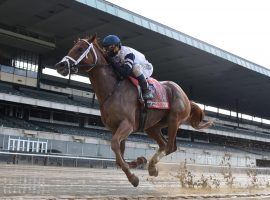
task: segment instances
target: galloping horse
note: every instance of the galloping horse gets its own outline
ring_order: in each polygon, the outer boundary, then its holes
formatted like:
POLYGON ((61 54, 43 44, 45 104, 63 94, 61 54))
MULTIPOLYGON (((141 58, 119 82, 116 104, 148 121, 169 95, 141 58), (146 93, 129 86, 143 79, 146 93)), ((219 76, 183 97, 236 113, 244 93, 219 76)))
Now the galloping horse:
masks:
MULTIPOLYGON (((80 71, 88 73, 90 80, 99 102, 102 121, 112 133, 111 147, 115 154, 117 163, 125 173, 128 179, 135 188, 139 183, 139 178, 130 171, 130 167, 124 159, 125 141, 130 134, 138 130, 141 106, 138 102, 138 91, 131 82, 127 79, 119 81, 116 74, 107 62, 105 53, 98 43, 95 35, 78 40, 74 46, 62 60, 55 65, 58 73, 65 76, 80 71)), ((156 165, 161 158, 174 152, 177 150, 176 141, 177 130, 183 122, 189 123, 193 128, 198 129, 206 128, 212 125, 212 122, 202 122, 205 113, 195 103, 190 101, 182 89, 176 83, 169 81, 162 81, 161 84, 166 91, 169 99, 170 109, 161 110, 155 109, 149 109, 145 123, 144 130, 149 136, 157 142, 159 148, 150 160, 148 166, 149 176, 158 176, 158 170, 156 165), (168 140, 162 134, 161 129, 168 127, 168 140)))

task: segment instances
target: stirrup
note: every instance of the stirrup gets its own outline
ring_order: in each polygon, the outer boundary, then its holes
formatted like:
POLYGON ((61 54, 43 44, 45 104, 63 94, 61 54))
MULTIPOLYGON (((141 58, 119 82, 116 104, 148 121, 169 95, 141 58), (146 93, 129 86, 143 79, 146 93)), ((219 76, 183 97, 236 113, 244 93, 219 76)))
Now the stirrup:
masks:
POLYGON ((154 97, 151 91, 149 90, 142 93, 144 94, 142 95, 144 99, 153 99, 154 97))

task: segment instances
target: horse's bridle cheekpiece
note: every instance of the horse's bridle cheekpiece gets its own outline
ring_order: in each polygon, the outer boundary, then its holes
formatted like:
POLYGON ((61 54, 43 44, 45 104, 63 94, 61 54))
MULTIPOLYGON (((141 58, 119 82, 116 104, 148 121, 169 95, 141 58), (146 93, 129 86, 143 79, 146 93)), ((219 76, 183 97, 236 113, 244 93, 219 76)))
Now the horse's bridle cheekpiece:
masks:
POLYGON ((89 43, 86 39, 81 39, 78 41, 82 41, 88 44, 88 47, 77 60, 69 56, 65 56, 59 63, 61 63, 66 62, 68 67, 69 73, 70 76, 71 72, 77 73, 79 67, 86 66, 84 65, 80 66, 78 65, 85 57, 88 58, 88 53, 92 50, 93 53, 95 57, 95 61, 94 64, 90 65, 86 65, 92 67, 89 71, 94 67, 97 65, 98 57, 97 59, 97 54, 94 47, 93 48, 93 43, 89 43))

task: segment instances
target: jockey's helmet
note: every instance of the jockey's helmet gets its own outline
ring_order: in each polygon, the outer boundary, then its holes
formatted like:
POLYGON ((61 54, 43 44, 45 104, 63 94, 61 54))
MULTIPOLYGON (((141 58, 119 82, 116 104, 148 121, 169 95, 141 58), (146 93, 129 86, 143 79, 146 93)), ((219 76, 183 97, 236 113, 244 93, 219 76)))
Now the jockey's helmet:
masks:
POLYGON ((106 36, 103 40, 102 45, 107 55, 112 57, 116 56, 119 51, 121 48, 121 41, 118 36, 114 35, 110 35, 106 36))
POLYGON ((103 47, 107 47, 113 45, 115 45, 121 47, 121 41, 119 37, 115 35, 110 35, 106 36, 103 40, 102 45, 103 47))

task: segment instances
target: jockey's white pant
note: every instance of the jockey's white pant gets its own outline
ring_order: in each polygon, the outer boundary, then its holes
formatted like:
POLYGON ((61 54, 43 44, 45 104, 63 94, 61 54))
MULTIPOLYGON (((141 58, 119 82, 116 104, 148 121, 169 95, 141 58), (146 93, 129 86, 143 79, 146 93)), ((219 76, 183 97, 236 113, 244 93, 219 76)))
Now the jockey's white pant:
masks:
POLYGON ((148 63, 143 65, 139 64, 134 64, 132 70, 133 73, 135 77, 139 77, 142 73, 145 77, 145 78, 149 78, 152 74, 153 72, 153 67, 151 63, 148 63))

